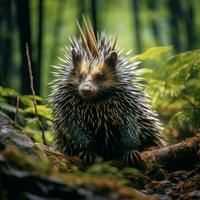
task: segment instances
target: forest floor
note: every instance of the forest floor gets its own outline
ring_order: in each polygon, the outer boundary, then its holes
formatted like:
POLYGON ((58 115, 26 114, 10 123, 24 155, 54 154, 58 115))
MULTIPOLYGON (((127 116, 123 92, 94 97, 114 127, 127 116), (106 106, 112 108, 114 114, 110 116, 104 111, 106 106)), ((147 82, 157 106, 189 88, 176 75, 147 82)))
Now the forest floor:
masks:
POLYGON ((35 143, 11 120, 4 114, 0 112, 0 199, 4 200, 11 199, 43 200, 50 199, 91 200, 119 200, 126 200, 130 199, 143 200, 147 199, 152 200, 169 200, 174 199, 181 200, 200 199, 200 136, 196 136, 185 141, 179 144, 173 145, 164 149, 154 150, 141 153, 141 157, 145 163, 146 167, 139 170, 132 167, 126 166, 120 161, 103 162, 100 158, 96 163, 86 167, 79 158, 63 155, 53 148, 39 143, 35 143))

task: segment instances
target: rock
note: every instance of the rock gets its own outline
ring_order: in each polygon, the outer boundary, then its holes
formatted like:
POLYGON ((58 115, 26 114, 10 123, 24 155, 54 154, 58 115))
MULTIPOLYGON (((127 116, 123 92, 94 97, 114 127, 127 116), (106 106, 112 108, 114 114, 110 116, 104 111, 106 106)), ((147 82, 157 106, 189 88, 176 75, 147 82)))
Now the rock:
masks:
POLYGON ((13 145, 20 149, 24 152, 28 154, 34 154, 33 146, 34 144, 32 140, 27 136, 23 133, 23 131, 18 128, 14 121, 13 121, 7 116, 1 112, 0 113, 0 150, 4 149, 5 147, 9 145, 13 145))
POLYGON ((71 185, 68 185, 61 181, 62 180, 58 180, 51 178, 44 178, 39 176, 34 173, 13 169, 7 169, 2 172, 2 176, 1 181, 3 183, 3 187, 9 194, 12 200, 13 199, 65 199, 66 197, 72 200, 80 200, 85 199, 89 194, 90 193, 86 193, 86 191, 71 185))

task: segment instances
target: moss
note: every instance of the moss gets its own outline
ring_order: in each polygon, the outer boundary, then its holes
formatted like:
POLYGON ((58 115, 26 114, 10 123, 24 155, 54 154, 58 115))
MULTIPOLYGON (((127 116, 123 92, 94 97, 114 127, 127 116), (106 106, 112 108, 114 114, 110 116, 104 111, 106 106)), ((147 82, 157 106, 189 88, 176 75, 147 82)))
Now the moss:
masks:
MULTIPOLYGON (((148 200, 147 196, 137 191, 129 186, 129 181, 124 177, 124 173, 129 171, 125 168, 125 172, 109 165, 110 164, 104 163, 98 163, 91 166, 83 171, 79 170, 78 167, 72 167, 68 168, 66 162, 63 162, 60 158, 61 163, 55 162, 55 156, 48 157, 40 152, 41 151, 36 151, 37 155, 28 155, 24 153, 12 146, 8 146, 6 149, 0 152, 6 164, 11 167, 20 170, 24 170, 34 174, 39 177, 42 177, 48 180, 50 178, 57 179, 63 182, 67 185, 72 185, 76 187, 80 187, 89 189, 95 193, 103 195, 109 195, 116 194, 123 197, 127 198, 142 199, 143 195, 148 200)), ((140 172, 132 170, 132 174, 140 174, 140 172)))
POLYGON ((18 149, 14 146, 8 145, 1 153, 1 154, 4 158, 6 161, 7 165, 15 168, 20 169, 31 171, 35 171, 36 173, 44 175, 45 174, 49 174, 52 168, 53 168, 53 164, 49 159, 44 156, 38 155, 40 154, 34 155, 28 155, 18 149))

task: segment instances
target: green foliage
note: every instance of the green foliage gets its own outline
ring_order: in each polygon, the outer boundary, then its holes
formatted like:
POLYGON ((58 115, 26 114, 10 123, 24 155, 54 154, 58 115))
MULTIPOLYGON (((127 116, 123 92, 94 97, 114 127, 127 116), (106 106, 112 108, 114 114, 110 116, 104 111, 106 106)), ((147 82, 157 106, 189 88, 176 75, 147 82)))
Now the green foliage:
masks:
MULTIPOLYGON (((10 113, 15 113, 16 111, 16 107, 5 102, 4 99, 0 99, 0 103, 1 101, 0 106, 0 110, 6 111, 10 113)), ((21 109, 19 109, 19 112, 23 112, 23 110, 21 109)))
POLYGON ((120 170, 115 167, 112 166, 107 163, 98 162, 97 160, 97 163, 93 164, 92 166, 87 169, 87 171, 88 175, 97 177, 101 177, 105 176, 113 179, 123 178, 123 174, 120 170))
POLYGON ((139 55, 139 59, 142 60, 152 59, 150 60, 154 59, 157 59, 157 57, 164 53, 167 53, 172 50, 172 46, 162 46, 160 47, 154 47, 150 48, 143 53, 139 55))
POLYGON ((43 123, 45 131, 46 138, 49 143, 52 139, 50 132, 52 132, 52 118, 51 113, 49 108, 48 108, 44 105, 42 105, 43 100, 40 96, 35 96, 35 98, 37 102, 37 111, 38 115, 36 115, 35 106, 34 108, 33 100, 33 96, 31 95, 22 95, 17 92, 13 89, 0 87, 0 110, 8 114, 13 120, 15 119, 16 121, 24 130, 31 138, 38 142, 42 142, 41 136, 41 132, 39 124, 40 124, 38 117, 39 116, 43 123), (17 99, 19 98, 18 107, 17 104, 17 99))
MULTIPOLYGON (((20 101, 25 105, 32 107, 33 105, 33 96, 31 95, 22 95, 24 96, 20 96, 20 101)), ((41 102, 43 101, 43 98, 39 97, 40 96, 35 96, 36 101, 41 102)))
POLYGON ((169 59, 163 59, 163 52, 168 54, 171 49, 167 47, 168 48, 152 48, 139 56, 140 58, 145 60, 145 64, 148 67, 141 73, 147 83, 146 91, 152 98, 152 103, 153 107, 157 110, 162 117, 164 122, 166 123, 165 130, 168 132, 174 129, 178 130, 180 132, 187 132, 186 135, 190 133, 196 133, 200 127, 200 70, 200 50, 188 51, 175 56, 173 56, 169 59), (154 59, 156 54, 157 57, 153 64, 150 60, 152 55, 154 59))
POLYGON ((17 97, 18 95, 18 93, 14 90, 10 88, 4 88, 0 86, 0 97, 17 97))
MULTIPOLYGON (((43 116, 48 119, 51 120, 52 120, 51 112, 50 109, 43 105, 37 105, 37 111, 39 116, 43 117, 43 116)), ((26 112, 25 113, 35 114, 35 108, 32 104, 32 106, 28 107, 22 111, 26 112)))

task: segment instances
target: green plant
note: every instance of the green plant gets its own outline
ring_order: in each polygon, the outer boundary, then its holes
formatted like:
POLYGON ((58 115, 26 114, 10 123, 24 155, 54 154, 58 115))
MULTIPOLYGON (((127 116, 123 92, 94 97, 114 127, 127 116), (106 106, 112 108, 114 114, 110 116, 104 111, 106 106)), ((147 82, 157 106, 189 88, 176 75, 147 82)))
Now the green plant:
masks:
MULTIPOLYGON (((0 87, 0 111, 2 111, 18 123, 25 132, 29 134, 34 140, 38 142, 42 142, 41 137, 41 133, 38 121, 38 117, 36 116, 34 107, 33 103, 33 99, 32 95, 22 95, 13 89, 0 87)), ((52 132, 52 118, 51 114, 50 109, 46 107, 43 103, 43 98, 39 97, 40 96, 35 96, 35 98, 37 102, 37 106, 38 114, 43 122, 45 126, 45 134, 46 136, 48 141, 51 141, 51 137, 50 132, 52 132)))
POLYGON ((165 48, 166 52, 163 51, 163 47, 161 47, 159 52, 159 48, 153 49, 144 53, 139 56, 140 59, 144 60, 147 67, 142 73, 144 79, 147 83, 146 91, 152 98, 152 103, 153 107, 157 110, 162 117, 166 125, 164 129, 168 132, 174 129, 178 130, 179 135, 188 136, 186 135, 197 133, 200 127, 200 60, 200 50, 189 51, 173 56, 169 59, 163 58, 163 53, 169 53, 171 49, 169 48, 165 48), (156 61, 154 59, 153 68, 147 65, 152 64, 151 59, 155 55, 157 56, 156 61))

